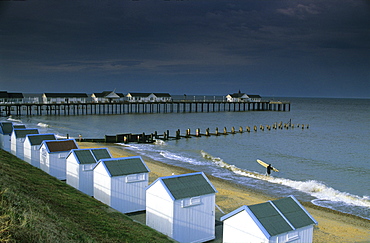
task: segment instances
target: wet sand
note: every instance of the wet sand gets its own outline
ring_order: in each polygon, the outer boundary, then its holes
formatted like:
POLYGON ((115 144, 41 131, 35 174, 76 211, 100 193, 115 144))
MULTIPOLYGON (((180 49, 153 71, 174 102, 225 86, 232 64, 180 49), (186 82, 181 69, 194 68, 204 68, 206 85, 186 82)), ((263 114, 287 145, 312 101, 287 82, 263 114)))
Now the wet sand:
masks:
MULTIPOLYGON (((315 219, 318 223, 314 230, 313 242, 370 242, 370 220, 363 219, 355 216, 342 213, 332 210, 314 205, 311 203, 302 203, 306 209, 315 219)), ((264 202, 276 199, 252 190, 247 187, 241 186, 231 182, 207 175, 207 176, 218 191, 216 195, 216 204, 221 208, 224 213, 228 213, 238 208, 243 205, 250 205, 264 202)), ((149 184, 159 177, 175 174, 181 174, 193 172, 192 170, 170 165, 141 156, 150 169, 149 178, 149 184)), ((110 144, 86 143, 87 142, 79 143, 80 148, 107 147, 114 158, 120 157, 137 156, 131 150, 127 150, 122 146, 110 144)), ((217 209, 216 219, 219 219, 224 214, 217 209)))

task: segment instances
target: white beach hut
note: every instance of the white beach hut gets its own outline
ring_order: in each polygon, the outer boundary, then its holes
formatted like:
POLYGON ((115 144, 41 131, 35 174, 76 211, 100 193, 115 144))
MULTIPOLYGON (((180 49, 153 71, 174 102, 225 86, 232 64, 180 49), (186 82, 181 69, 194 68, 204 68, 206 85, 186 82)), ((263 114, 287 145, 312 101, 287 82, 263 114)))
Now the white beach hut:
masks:
POLYGON ((19 158, 23 160, 24 160, 24 142, 26 138, 26 135, 31 134, 39 134, 38 129, 13 129, 13 131, 11 135, 11 152, 19 158))
POLYGON ((228 214, 220 218, 223 223, 223 242, 256 242, 273 243, 281 242, 308 243, 313 241, 313 226, 317 224, 316 220, 312 217, 296 199, 293 195, 289 197, 250 206, 243 206, 228 214))
POLYGON ((38 168, 40 168, 40 149, 41 145, 44 140, 56 140, 56 138, 54 134, 27 134, 24 143, 24 160, 29 163, 38 168))
POLYGON ((188 174, 171 176, 159 178, 150 185, 146 191, 146 225, 157 230, 179 242, 203 242, 215 239, 215 196, 216 190, 203 172, 197 172, 188 174))
POLYGON ((141 211, 145 210, 145 189, 148 184, 148 176, 149 170, 140 156, 130 157, 106 159, 100 160, 94 169, 94 197, 98 200, 123 213, 127 213, 141 211))
POLYGON ((11 140, 11 134, 13 130, 13 126, 12 122, 1 122, 0 125, 0 149, 10 152, 11 140))
POLYGON ((72 149, 78 149, 78 146, 74 139, 68 139, 64 140, 55 140, 43 141, 40 148, 40 169, 53 176, 60 180, 66 180, 66 158, 69 153, 72 149))
POLYGON ((93 196, 93 169, 98 161, 102 159, 112 158, 111 154, 110 154, 108 149, 104 148, 95 148, 93 149, 73 149, 68 155, 66 159, 66 182, 70 185, 84 193, 90 196, 93 196))

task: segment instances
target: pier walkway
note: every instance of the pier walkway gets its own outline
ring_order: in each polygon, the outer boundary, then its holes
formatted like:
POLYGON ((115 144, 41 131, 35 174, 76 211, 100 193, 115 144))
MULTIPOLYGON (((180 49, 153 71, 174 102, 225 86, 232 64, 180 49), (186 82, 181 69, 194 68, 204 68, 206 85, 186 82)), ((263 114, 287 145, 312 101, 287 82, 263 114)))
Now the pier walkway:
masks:
POLYGON ((68 103, 48 104, 36 103, 38 104, 28 103, 0 104, 0 116, 9 116, 13 115, 18 116, 31 116, 35 115, 39 116, 44 115, 94 115, 117 114, 159 113, 212 112, 222 112, 227 111, 231 112, 252 111, 290 111, 290 101, 272 101, 250 102, 238 102, 216 101, 196 101, 181 100, 177 101, 157 102, 129 102, 129 101, 109 103, 68 103))

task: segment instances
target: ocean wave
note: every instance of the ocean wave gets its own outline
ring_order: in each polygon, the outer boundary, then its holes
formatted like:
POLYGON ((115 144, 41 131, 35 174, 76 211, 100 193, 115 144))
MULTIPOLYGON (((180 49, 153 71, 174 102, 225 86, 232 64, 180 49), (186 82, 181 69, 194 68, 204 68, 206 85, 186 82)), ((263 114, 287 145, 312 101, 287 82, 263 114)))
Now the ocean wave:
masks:
POLYGON ((328 200, 334 202, 339 202, 362 207, 366 207, 370 208, 370 200, 368 196, 360 197, 360 196, 349 194, 351 193, 342 192, 328 186, 321 182, 313 180, 303 181, 297 181, 289 179, 275 177, 263 175, 256 172, 253 172, 239 168, 235 165, 231 165, 222 160, 221 158, 215 157, 201 150, 202 157, 213 162, 216 166, 227 169, 238 175, 263 180, 271 183, 278 184, 293 188, 300 191, 308 194, 318 199, 323 200, 328 200))
POLYGON ((161 155, 165 158, 172 160, 174 160, 188 163, 196 165, 204 165, 204 163, 195 159, 184 156, 174 153, 167 151, 161 151, 160 154, 161 155))
POLYGON ((22 123, 22 121, 18 119, 14 119, 10 117, 6 119, 9 121, 15 122, 22 123))
POLYGON ((167 145, 165 141, 164 140, 156 139, 154 143, 156 145, 167 145))
POLYGON ((37 126, 46 128, 49 127, 50 127, 50 125, 43 123, 38 123, 37 126))

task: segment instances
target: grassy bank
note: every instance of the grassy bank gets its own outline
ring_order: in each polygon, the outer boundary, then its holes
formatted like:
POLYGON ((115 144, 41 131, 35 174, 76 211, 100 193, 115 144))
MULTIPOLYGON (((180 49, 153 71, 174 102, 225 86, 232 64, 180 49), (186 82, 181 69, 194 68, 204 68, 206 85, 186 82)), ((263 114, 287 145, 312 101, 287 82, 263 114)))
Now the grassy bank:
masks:
POLYGON ((167 237, 143 225, 136 223, 123 214, 113 210, 104 204, 84 194, 36 168, 19 159, 7 152, 0 150, 0 242, 171 242, 167 237))

